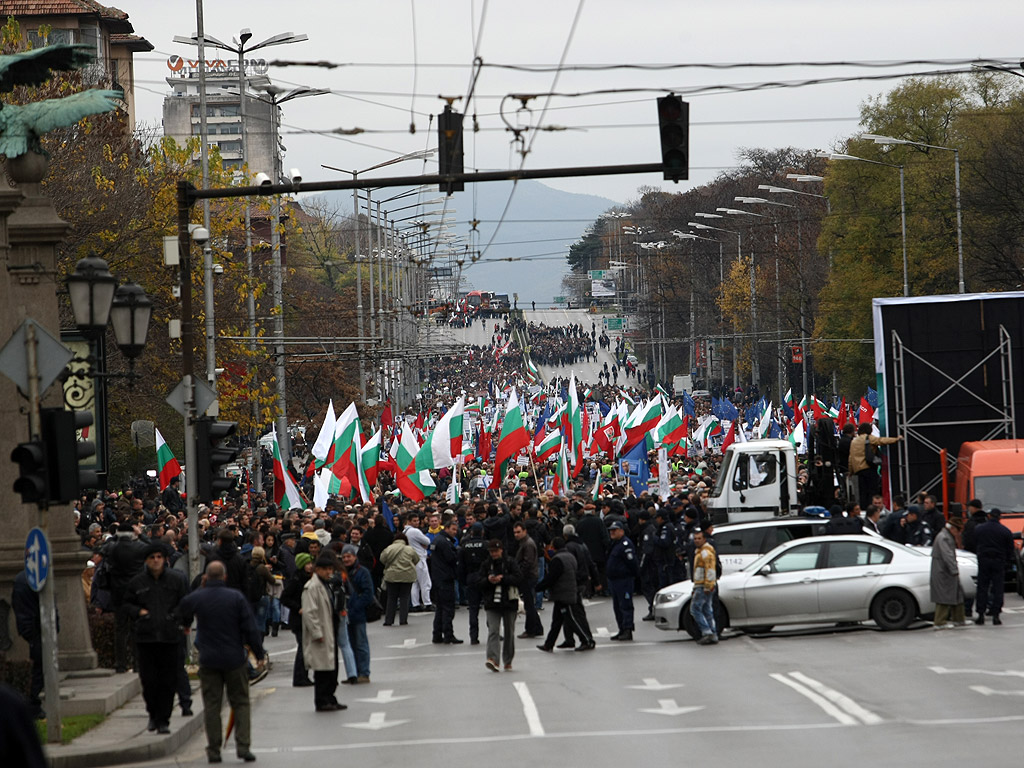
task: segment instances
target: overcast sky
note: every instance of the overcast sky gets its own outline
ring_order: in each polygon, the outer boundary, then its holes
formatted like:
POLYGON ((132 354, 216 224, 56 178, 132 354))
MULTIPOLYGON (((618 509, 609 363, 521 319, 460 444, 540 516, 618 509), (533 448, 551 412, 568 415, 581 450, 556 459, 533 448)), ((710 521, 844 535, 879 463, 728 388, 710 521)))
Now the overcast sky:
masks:
MULTIPOLYGON (((817 0, 650 1, 572 0, 423 0, 343 2, 336 0, 206 0, 206 33, 228 40, 246 26, 256 42, 282 32, 306 33, 308 42, 268 49, 256 55, 357 64, 329 70, 300 67, 273 67, 269 74, 279 85, 330 88, 333 94, 292 101, 285 106, 282 141, 288 150, 284 166, 301 168, 305 180, 340 178, 320 164, 358 170, 437 143, 430 116, 444 109, 437 95, 466 96, 475 52, 486 63, 541 65, 626 64, 854 61, 1022 57, 1023 0, 861 0, 857 3, 817 0), (352 137, 315 136, 297 131, 357 127, 376 132, 352 137), (412 119, 417 133, 407 133, 412 119)), ((793 66, 752 69, 531 73, 485 68, 479 73, 472 105, 456 102, 456 109, 477 113, 481 132, 466 137, 466 170, 518 167, 520 161, 498 112, 503 108, 510 124, 566 127, 570 130, 524 134, 531 148, 526 167, 576 166, 659 162, 655 90, 724 83, 737 84, 878 73, 860 66, 828 68, 793 66), (545 93, 553 89, 565 94, 604 89, 653 89, 643 91, 529 101, 529 112, 517 115, 518 101, 501 99, 511 93, 545 93)), ((738 149, 747 146, 826 148, 855 131, 861 101, 896 85, 891 79, 686 97, 691 106, 690 185, 704 183, 735 162, 738 149)), ((159 125, 169 55, 195 56, 195 49, 171 42, 173 34, 191 35, 197 27, 194 1, 116 0, 136 28, 157 50, 136 56, 138 120, 159 125)), ((549 180, 550 186, 627 201, 642 184, 686 190, 648 175, 549 180)), ((423 164, 407 162, 381 172, 415 173, 423 164)), ((939 69, 930 65, 912 65, 904 72, 939 69)))

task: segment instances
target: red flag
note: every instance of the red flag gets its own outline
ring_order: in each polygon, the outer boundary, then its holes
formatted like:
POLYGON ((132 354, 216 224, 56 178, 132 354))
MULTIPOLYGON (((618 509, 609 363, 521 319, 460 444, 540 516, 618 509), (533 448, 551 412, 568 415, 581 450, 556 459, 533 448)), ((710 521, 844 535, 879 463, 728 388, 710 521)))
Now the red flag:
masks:
POLYGON ((389 398, 386 402, 384 409, 381 414, 380 421, 383 433, 384 432, 391 430, 393 426, 394 422, 390 400, 389 398))
POLYGON ((418 430, 422 430, 424 423, 424 413, 420 412, 418 415, 416 420, 414 424, 414 428, 418 430))
POLYGON ((837 421, 839 431, 841 432, 845 425, 847 420, 847 413, 845 401, 845 398, 842 397, 839 409, 838 423, 837 421))
POLYGON ((858 424, 872 423, 871 422, 873 418, 874 411, 867 400, 868 399, 862 397, 861 400, 858 416, 858 424))
POLYGON ((736 432, 738 419, 732 421, 729 431, 723 440, 721 448, 723 454, 727 448, 736 440, 736 432))

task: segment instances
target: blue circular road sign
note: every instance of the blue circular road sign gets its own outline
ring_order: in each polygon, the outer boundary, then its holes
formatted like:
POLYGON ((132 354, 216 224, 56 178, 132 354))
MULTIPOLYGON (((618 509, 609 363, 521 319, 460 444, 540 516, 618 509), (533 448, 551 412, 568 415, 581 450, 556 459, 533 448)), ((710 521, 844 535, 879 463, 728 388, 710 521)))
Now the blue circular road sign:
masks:
POLYGON ((42 590, 49 573, 51 557, 49 543, 45 534, 40 528, 36 527, 29 532, 26 542, 25 551, 25 569, 29 586, 33 591, 38 592, 42 590))

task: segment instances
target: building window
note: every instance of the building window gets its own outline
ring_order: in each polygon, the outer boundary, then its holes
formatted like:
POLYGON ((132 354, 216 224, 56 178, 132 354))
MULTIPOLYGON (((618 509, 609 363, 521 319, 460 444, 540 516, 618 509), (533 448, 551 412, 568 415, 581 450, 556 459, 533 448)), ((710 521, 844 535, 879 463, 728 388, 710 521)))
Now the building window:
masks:
POLYGON ((44 39, 40 34, 38 28, 26 30, 26 36, 33 49, 57 44, 72 44, 83 42, 80 37, 78 29, 54 28, 50 29, 48 36, 44 39))

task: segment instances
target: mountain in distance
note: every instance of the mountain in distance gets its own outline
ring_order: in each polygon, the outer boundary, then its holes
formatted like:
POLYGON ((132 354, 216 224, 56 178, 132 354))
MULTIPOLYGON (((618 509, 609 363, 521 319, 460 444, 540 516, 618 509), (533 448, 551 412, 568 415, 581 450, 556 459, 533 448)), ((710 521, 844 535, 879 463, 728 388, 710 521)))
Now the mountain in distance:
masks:
MULTIPOLYGON (((511 296, 518 292, 520 307, 532 301, 546 304, 561 293, 561 280, 567 269, 565 257, 571 244, 578 240, 599 215, 619 204, 604 197, 560 191, 532 179, 518 182, 507 212, 505 207, 513 188, 513 182, 491 182, 467 185, 465 192, 456 192, 447 203, 447 210, 454 210, 454 231, 463 238, 460 243, 472 243, 471 248, 481 252, 481 259, 471 266, 468 258, 463 269, 463 289, 487 290, 511 296), (476 237, 470 238, 471 220, 479 221, 476 237), (537 258, 515 261, 499 261, 503 259, 536 256, 537 258)), ((339 202, 341 211, 351 204, 351 192, 332 192, 322 194, 325 199, 339 202)), ((397 188, 378 190, 373 197, 390 197, 402 191, 397 188)), ((443 194, 433 190, 423 194, 423 200, 432 200, 443 194)), ((392 203, 396 207, 409 204, 412 198, 392 203)), ((441 209, 441 204, 425 206, 428 210, 441 209)), ((403 218, 413 211, 404 211, 395 215, 403 218)))

